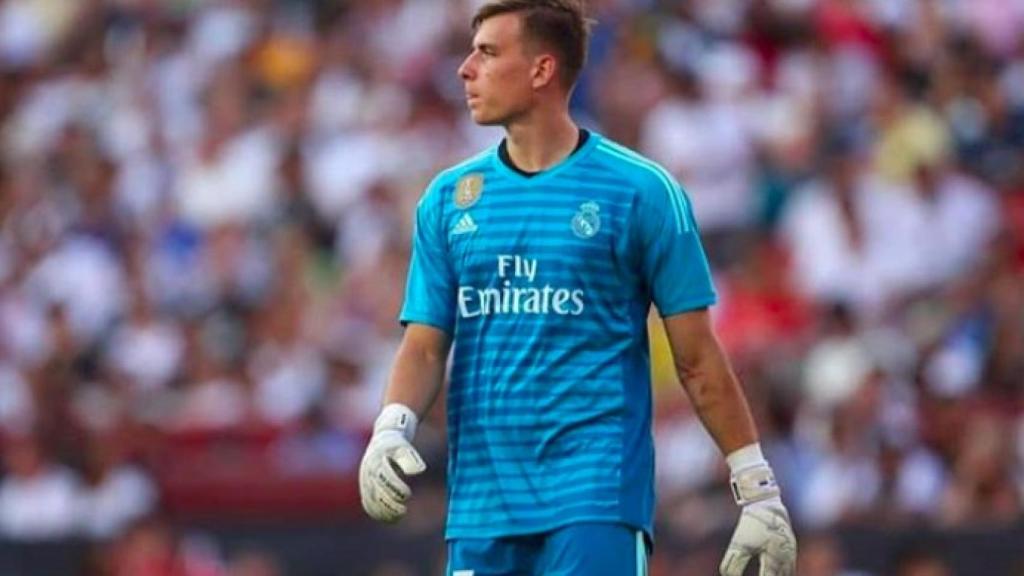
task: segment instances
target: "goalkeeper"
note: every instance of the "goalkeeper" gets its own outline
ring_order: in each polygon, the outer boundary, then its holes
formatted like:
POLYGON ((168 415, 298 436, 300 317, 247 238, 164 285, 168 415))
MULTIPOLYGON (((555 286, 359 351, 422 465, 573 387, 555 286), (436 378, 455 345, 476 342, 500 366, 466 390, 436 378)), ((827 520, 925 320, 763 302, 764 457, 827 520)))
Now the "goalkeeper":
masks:
POLYGON ((740 519, 719 568, 724 576, 740 576, 752 557, 759 557, 761 576, 793 575, 797 544, 772 471, 761 452, 748 405, 710 326, 708 309, 716 299, 689 200, 674 179, 658 165, 595 132, 579 129, 569 114, 569 96, 585 60, 589 27, 579 3, 569 0, 495 0, 480 7, 473 21, 473 47, 459 70, 471 116, 478 124, 503 126, 506 136, 499 144, 439 174, 428 187, 417 208, 409 276, 401 320, 406 329, 360 471, 361 503, 372 518, 393 523, 403 516, 411 491, 406 481, 426 468, 412 444, 419 419, 428 411, 442 387, 450 349, 453 353, 448 394, 448 514, 446 532, 449 576, 640 576, 646 573, 655 509, 650 369, 646 320, 652 302, 661 313, 682 383, 702 421, 727 459, 740 519))

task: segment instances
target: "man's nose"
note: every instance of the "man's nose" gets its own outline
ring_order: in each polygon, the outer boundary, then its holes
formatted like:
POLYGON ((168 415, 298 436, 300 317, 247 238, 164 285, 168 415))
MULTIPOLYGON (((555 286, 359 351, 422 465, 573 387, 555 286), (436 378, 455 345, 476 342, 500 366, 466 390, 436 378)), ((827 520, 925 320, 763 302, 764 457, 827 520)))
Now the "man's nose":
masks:
POLYGON ((463 80, 470 80, 474 76, 474 72, 472 64, 472 56, 468 56, 462 63, 458 69, 458 73, 459 77, 463 80))

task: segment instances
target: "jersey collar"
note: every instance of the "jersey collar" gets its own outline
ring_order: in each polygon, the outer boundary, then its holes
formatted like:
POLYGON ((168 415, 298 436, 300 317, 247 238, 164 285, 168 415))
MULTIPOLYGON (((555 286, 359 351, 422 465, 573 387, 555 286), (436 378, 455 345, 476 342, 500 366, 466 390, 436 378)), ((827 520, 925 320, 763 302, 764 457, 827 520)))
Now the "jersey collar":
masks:
POLYGON ((507 152, 506 143, 504 139, 495 149, 492 159, 493 163, 498 171, 511 178, 526 183, 533 183, 547 179, 571 166, 587 155, 596 145, 601 138, 597 133, 580 128, 580 141, 573 152, 559 163, 545 170, 531 173, 523 171, 512 164, 507 152))

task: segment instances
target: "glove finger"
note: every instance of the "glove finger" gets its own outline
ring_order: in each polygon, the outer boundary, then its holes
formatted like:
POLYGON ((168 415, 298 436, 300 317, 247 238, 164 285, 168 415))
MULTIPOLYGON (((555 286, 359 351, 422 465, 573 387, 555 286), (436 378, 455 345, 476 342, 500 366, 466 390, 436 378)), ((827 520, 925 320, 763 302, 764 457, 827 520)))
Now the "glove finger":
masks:
POLYGON ((388 522, 393 522, 401 518, 406 512, 406 506, 375 486, 371 491, 368 498, 368 502, 363 505, 369 515, 378 520, 388 522))
POLYGON ((719 569, 722 576, 742 576, 744 570, 751 559, 751 555, 744 550, 730 546, 725 555, 720 565, 719 569))
POLYGON ((779 572, 779 564, 772 559, 767 553, 762 553, 760 558, 761 562, 761 570, 758 571, 758 576, 781 576, 782 572, 779 572))
POLYGON ((376 484, 372 479, 372 474, 371 467, 364 462, 360 469, 359 482, 360 495, 362 504, 365 511, 372 516, 374 516, 373 503, 376 497, 376 484))
POLYGON ((391 497, 382 493, 378 494, 377 502, 380 506, 382 513, 379 518, 381 521, 392 522, 396 521, 404 516, 407 510, 405 505, 392 499, 391 497))
POLYGON ((381 462, 381 465, 377 467, 370 480, 375 483, 378 487, 388 492, 393 498, 399 502, 403 502, 407 500, 411 494, 411 489, 399 476, 395 470, 389 463, 381 462))
POLYGON ((787 576, 787 574, 784 570, 784 562, 766 553, 762 553, 759 558, 760 564, 759 576, 787 576))
POLYGON ((781 526, 781 533, 770 542, 764 555, 763 556, 769 558, 773 564, 772 568, 775 572, 768 573, 773 575, 788 576, 795 574, 795 567, 797 555, 797 544, 796 539, 791 527, 787 523, 781 526))
POLYGON ((361 503, 364 510, 369 516, 375 519, 379 519, 380 512, 376 503, 376 488, 370 483, 360 482, 360 489, 361 503))
POLYGON ((415 449, 410 445, 397 448, 390 456, 390 460, 394 462, 405 475, 410 476, 416 475, 422 473, 426 468, 426 464, 415 449))

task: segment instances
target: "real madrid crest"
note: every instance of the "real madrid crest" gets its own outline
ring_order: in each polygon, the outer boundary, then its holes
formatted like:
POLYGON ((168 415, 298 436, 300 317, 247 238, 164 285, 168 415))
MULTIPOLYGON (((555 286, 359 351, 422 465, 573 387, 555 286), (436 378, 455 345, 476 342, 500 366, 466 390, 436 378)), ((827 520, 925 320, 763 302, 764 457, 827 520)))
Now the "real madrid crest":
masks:
POLYGON ((599 213, 600 207, 593 201, 581 204, 579 210, 574 216, 571 222, 571 228, 575 235, 584 239, 589 239, 596 235, 600 229, 601 221, 599 213))
POLYGON ((482 174, 478 173, 473 173, 464 176, 458 180, 454 193, 454 202, 456 206, 461 209, 466 209, 474 205, 479 199, 482 192, 484 179, 482 174))

